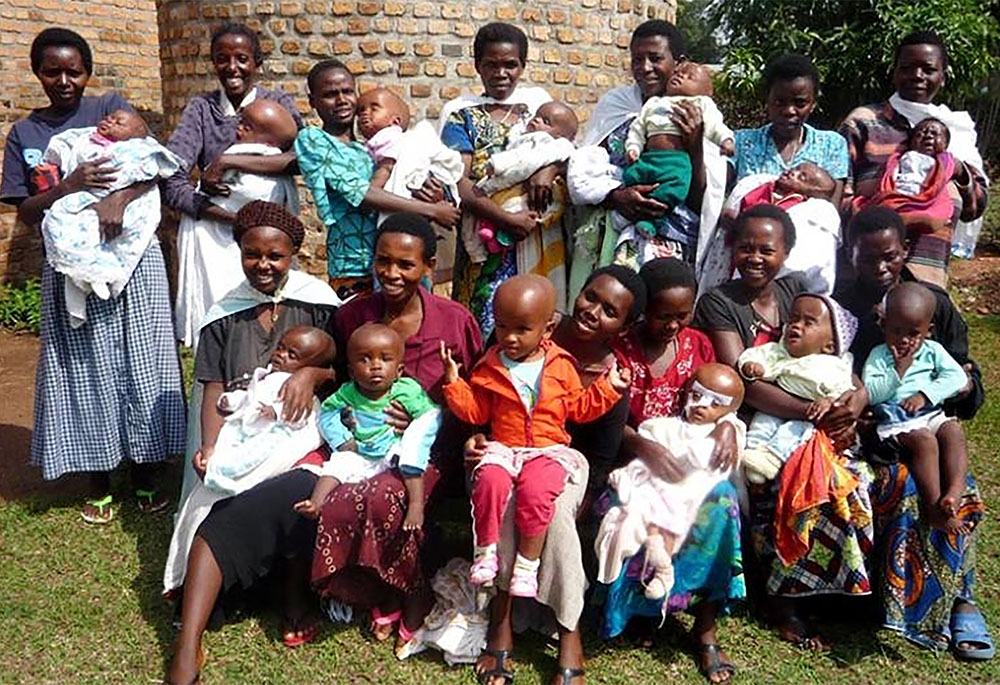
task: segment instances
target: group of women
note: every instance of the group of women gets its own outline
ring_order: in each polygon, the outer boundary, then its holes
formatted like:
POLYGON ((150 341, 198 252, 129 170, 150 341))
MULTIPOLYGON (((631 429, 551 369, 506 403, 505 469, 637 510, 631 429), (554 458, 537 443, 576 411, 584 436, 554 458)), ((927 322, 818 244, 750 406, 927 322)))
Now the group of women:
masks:
MULTIPOLYGON (((648 197, 649 187, 617 187, 572 223, 571 297, 552 338, 574 356, 585 385, 616 361, 632 369, 632 391, 594 423, 571 426, 572 441, 591 465, 588 482, 569 485, 560 497, 540 567, 538 603, 548 610, 524 615, 559 635, 557 683, 578 684, 585 680, 580 624, 591 556, 577 531, 608 503, 603 491, 609 469, 637 456, 665 479, 677 479, 677 465, 669 451, 634 430, 644 419, 672 414, 695 367, 711 360, 733 365, 743 349, 777 339, 804 281, 782 269, 795 241, 795 228, 781 211, 759 211, 737 220, 723 237, 739 277, 701 292, 692 272, 671 259, 656 259, 641 271, 607 263, 619 234, 612 216, 662 220, 668 207, 648 197)), ((774 480, 752 489, 750 511, 741 511, 734 485, 723 481, 704 500, 691 533, 675 556, 676 581, 665 610, 692 613, 700 669, 712 683, 728 681, 735 672, 716 635, 716 619, 747 595, 744 567, 762 613, 785 639, 809 650, 828 647, 796 602, 813 594, 879 595, 886 625, 922 646, 974 659, 992 656, 992 640, 974 601, 976 528, 983 505, 972 478, 959 511, 972 532, 949 535, 926 524, 905 461, 878 460, 869 448, 849 450, 848 468, 858 479, 849 506, 862 514, 851 524, 821 507, 809 550, 794 566, 784 566, 774 553, 773 515, 779 491, 774 480)), ((425 284, 438 267, 436 234, 428 222, 408 213, 378 229, 371 257, 376 290, 343 303, 314 286, 283 290, 304 232, 296 217, 271 211, 249 218, 247 226, 210 203, 217 156, 234 141, 238 110, 255 98, 275 99, 299 118, 287 97, 253 84, 262 57, 254 32, 234 24, 214 33, 211 57, 222 88, 193 100, 168 145, 186 161, 186 169, 163 184, 165 202, 185 213, 237 224, 246 297, 204 327, 194 376, 207 392, 264 365, 285 330, 303 324, 328 329, 342 352, 349 333, 364 322, 385 322, 405 341, 404 370, 441 403, 441 341, 467 370, 483 351, 490 293, 519 268, 511 250, 473 265, 460 248, 453 275, 463 304, 432 294, 425 284), (188 178, 195 166, 205 173, 199 189, 188 178)), ((433 604, 421 531, 403 530, 407 491, 395 471, 335 490, 316 523, 295 513, 290 505, 310 496, 316 476, 296 468, 216 505, 195 536, 184 580, 180 627, 167 681, 196 682, 204 657, 200 640, 212 612, 230 593, 280 569, 287 581, 285 642, 300 645, 316 633, 307 589, 358 609, 371 609, 375 639, 396 638, 401 654, 433 604)), ((184 451, 185 406, 163 259, 155 240, 119 298, 87 301, 87 326, 72 329, 64 313, 62 276, 44 265, 42 351, 38 369, 32 459, 50 479, 72 472, 92 472, 95 498, 84 507, 90 518, 105 516, 111 504, 106 474, 124 460, 131 464, 139 503, 152 511, 163 504, 147 465, 184 451)), ((893 74, 894 100, 852 111, 839 132, 817 130, 806 123, 816 103, 819 76, 806 58, 781 57, 765 73, 767 125, 739 131, 729 174, 778 173, 806 160, 824 168, 837 183, 836 198, 860 193, 888 154, 902 147, 913 122, 891 104, 895 99, 930 107, 945 80, 946 50, 934 35, 919 33, 901 41, 893 74)), ((40 185, 30 174, 53 134, 93 124, 125 103, 117 95, 83 96, 94 63, 87 43, 71 30, 47 29, 32 45, 31 65, 51 103, 13 126, 8 136, 0 195, 32 226, 59 196, 106 185, 113 170, 91 161, 51 186, 40 185)), ((489 155, 504 148, 513 124, 527 120, 539 95, 519 88, 528 42, 516 27, 491 23, 477 34, 474 52, 485 95, 446 109, 442 139, 462 154, 469 182, 481 178, 489 155)), ((889 211, 850 225, 836 298, 861 321, 852 352, 860 362, 880 339, 877 317, 882 296, 897 283, 918 277, 907 265, 907 230, 889 211)), ((636 28, 629 45, 634 84, 610 91, 598 104, 581 141, 604 149, 611 164, 624 167, 623 143, 629 124, 647 99, 663 94, 675 66, 685 58, 683 35, 670 23, 650 20, 636 28)), ((682 106, 673 115, 695 169, 685 209, 701 223, 700 248, 712 241, 726 185, 726 164, 702 142, 700 114, 682 106)), ((476 460, 482 437, 447 417, 423 480, 426 500, 461 490, 463 463, 476 460)), ((354 151, 355 81, 344 65, 328 60, 309 76, 310 103, 325 122, 336 122, 340 142, 354 151)), ((663 605, 644 599, 640 554, 611 585, 599 587, 604 638, 660 615, 663 605)), ((944 290, 936 288, 935 338, 968 370, 970 386, 949 408, 963 420, 974 415, 984 399, 979 371, 969 356, 965 324, 944 290)), ((514 680, 509 664, 519 606, 502 590, 492 599, 487 645, 474 666, 479 680, 494 685, 514 680)), ((375 220, 356 164, 330 185, 339 205, 329 230, 353 230, 375 220)), ((285 416, 300 418, 335 378, 331 369, 305 368, 294 373, 283 390, 285 416)), ((868 402, 863 389, 841 396, 821 425, 840 445, 854 445, 854 429, 868 402)), ((806 419, 806 403, 771 385, 748 387, 746 405, 787 419, 806 419)), ((488 216, 519 239, 535 230, 530 213, 507 213, 479 194, 462 192, 463 211, 488 216)), ((969 163, 952 190, 962 219, 974 219, 986 205, 986 178, 969 163)), ((120 224, 133 189, 112 192, 95 207, 103 225, 120 224)), ((731 426, 716 430, 716 466, 732 466, 739 453, 731 426)), ((294 167, 294 153, 275 159, 229 161, 256 173, 282 173, 294 167)), ((544 205, 561 170, 545 168, 530 179, 530 196, 544 205)), ((675 248, 674 256, 698 262, 698 250, 675 248)), ((434 188, 424 188, 421 201, 439 202, 434 188)), ((409 417, 397 411, 390 419, 405 427, 409 417)))

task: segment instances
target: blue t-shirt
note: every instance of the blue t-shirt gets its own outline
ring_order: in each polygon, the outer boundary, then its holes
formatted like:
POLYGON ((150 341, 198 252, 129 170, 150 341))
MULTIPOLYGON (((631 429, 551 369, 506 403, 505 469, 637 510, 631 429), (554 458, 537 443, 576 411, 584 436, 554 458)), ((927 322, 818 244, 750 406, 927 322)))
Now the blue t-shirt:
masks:
POLYGON ((134 110, 123 97, 112 91, 99 96, 84 96, 75 110, 53 117, 36 110, 27 117, 15 123, 8 134, 4 150, 2 176, 0 183, 0 202, 15 204, 37 193, 30 181, 30 170, 39 164, 51 138, 55 135, 69 129, 96 126, 105 116, 118 109, 134 110))
POLYGON ((513 361, 502 352, 500 356, 501 362, 510 374, 511 379, 524 405, 529 413, 534 410, 540 390, 541 376, 546 357, 542 356, 535 361, 523 362, 513 361))
POLYGON ((804 123, 804 142, 790 162, 784 161, 777 149, 770 134, 771 123, 755 129, 742 129, 735 131, 735 155, 728 160, 734 166, 737 181, 752 174, 761 173, 779 175, 785 170, 804 162, 812 162, 827 171, 834 180, 845 179, 849 173, 849 158, 846 139, 837 132, 819 130, 804 123))

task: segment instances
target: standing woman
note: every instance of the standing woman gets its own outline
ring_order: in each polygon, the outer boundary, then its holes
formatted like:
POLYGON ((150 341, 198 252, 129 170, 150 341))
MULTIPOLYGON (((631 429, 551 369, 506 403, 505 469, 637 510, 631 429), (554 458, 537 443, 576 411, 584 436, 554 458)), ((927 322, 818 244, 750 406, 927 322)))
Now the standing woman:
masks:
POLYGON ((847 140, 851 166, 851 186, 847 195, 870 197, 877 192, 883 165, 893 153, 904 152, 912 129, 921 120, 930 116, 941 120, 948 128, 951 136, 948 150, 957 159, 957 177, 948 187, 955 207, 953 218, 943 229, 908 236, 907 265, 917 279, 943 286, 947 283, 947 267, 956 220, 971 222, 981 217, 986 208, 988 179, 983 172, 983 162, 976 145, 975 125, 968 113, 952 111, 945 105, 934 105, 933 101, 945 84, 948 59, 946 47, 934 32, 918 31, 906 35, 896 48, 892 80, 895 91, 888 101, 856 108, 846 117, 839 130, 847 140))
MULTIPOLYGON (((528 121, 538 107, 552 99, 542 88, 519 87, 518 82, 524 70, 528 47, 527 37, 519 28, 503 23, 490 23, 479 29, 473 43, 474 62, 485 92, 484 96, 456 98, 445 105, 439 125, 442 143, 461 153, 466 171, 458 186, 463 212, 463 229, 457 242, 453 278, 453 298, 469 307, 479 324, 484 336, 488 337, 493 330, 492 297, 500 282, 517 273, 516 249, 488 254, 472 227, 473 216, 489 221, 519 241, 537 229, 538 214, 530 211, 511 213, 504 210, 475 188, 475 184, 486 175, 490 156, 505 149, 512 127, 528 121)), ((540 172, 528 184, 551 183, 551 179, 539 181, 544 174, 540 172)))
MULTIPOLYGON (((185 108, 180 122, 166 145, 185 161, 183 168, 164 182, 164 197, 167 205, 194 219, 208 218, 222 224, 198 225, 184 221, 178 234, 178 257, 180 264, 175 316, 178 335, 186 345, 194 345, 203 317, 210 306, 243 280, 239 248, 230 231, 234 214, 210 202, 210 195, 228 195, 228 189, 221 181, 220 155, 236 141, 236 129, 240 110, 256 99, 275 100, 290 112, 300 128, 302 120, 290 96, 283 91, 272 91, 253 84, 263 60, 258 35, 244 24, 224 24, 213 31, 210 44, 212 64, 221 88, 195 96, 185 108), (192 184, 191 173, 195 166, 202 174, 198 187, 192 184)), ((291 152, 273 156, 228 156, 224 162, 230 167, 261 174, 282 174, 295 157, 291 152)))
MULTIPOLYGON (((42 274, 42 343, 37 373, 31 463, 41 467, 47 481, 75 471, 91 474, 90 497, 80 511, 85 521, 107 524, 115 517, 109 475, 124 459, 132 463, 132 482, 142 510, 160 510, 168 501, 156 492, 152 477, 153 465, 184 450, 184 395, 171 318, 166 272, 159 243, 153 239, 120 296, 106 300, 88 296, 86 325, 71 328, 64 301, 64 277, 45 263, 42 274)), ((51 103, 14 124, 6 141, 0 201, 18 206, 18 219, 34 227, 54 201, 71 193, 110 186, 115 171, 102 159, 81 163, 73 173, 53 184, 39 185, 32 174, 52 136, 70 128, 94 126, 107 114, 129 105, 116 93, 87 98, 83 95, 94 66, 90 47, 81 36, 64 28, 47 28, 37 35, 30 49, 31 67, 51 103)), ((111 194, 95 205, 103 235, 110 238, 119 234, 126 205, 153 186, 139 183, 111 194)))

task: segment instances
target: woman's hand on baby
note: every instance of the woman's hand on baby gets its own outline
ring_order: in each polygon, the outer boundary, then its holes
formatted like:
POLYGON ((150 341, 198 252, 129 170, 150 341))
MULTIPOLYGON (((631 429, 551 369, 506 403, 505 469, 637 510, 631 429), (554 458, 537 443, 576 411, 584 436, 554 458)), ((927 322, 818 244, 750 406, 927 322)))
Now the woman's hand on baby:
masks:
POLYGON ((614 209, 630 221, 657 219, 664 215, 668 208, 668 206, 654 199, 645 196, 656 189, 657 184, 647 184, 619 188, 611 192, 611 202, 614 209))
POLYGON ((293 510, 301 515, 314 520, 318 519, 320 512, 320 508, 310 499, 306 499, 298 502, 293 505, 293 510))
POLYGON ((204 445, 198 450, 197 450, 192 459, 192 465, 196 473, 202 478, 204 478, 209 460, 214 452, 214 446, 210 445, 204 445))
POLYGON ((901 408, 909 414, 915 414, 927 406, 928 402, 927 398, 923 393, 919 392, 902 401, 900 404, 901 408))
POLYGON ((445 190, 444 185, 430 175, 425 181, 422 187, 411 194, 413 199, 430 204, 434 204, 445 200, 445 190))
POLYGON ((833 399, 829 398, 821 398, 810 403, 806 410, 806 419, 814 423, 821 420, 830 410, 833 405, 833 399))
POLYGON ((712 458, 710 465, 714 470, 726 471, 736 467, 739 461, 739 448, 737 435, 734 427, 729 421, 719 421, 710 435, 715 442, 712 458))
POLYGON ((505 228, 516 241, 520 241, 527 237, 538 225, 540 216, 535 211, 529 210, 524 210, 519 212, 507 213, 507 219, 505 228))
POLYGON ((487 439, 485 435, 481 433, 476 433, 467 440, 464 445, 463 452, 464 461, 467 469, 470 470, 476 466, 486 453, 487 445, 487 439))
POLYGON ((631 370, 626 367, 622 367, 616 362, 611 368, 608 373, 608 378, 611 385, 617 392, 623 393, 629 389, 632 379, 631 370))
POLYGON ((102 157, 95 160, 81 163, 62 181, 62 185, 70 192, 78 192, 88 189, 109 189, 117 178, 117 169, 111 162, 111 157, 102 157))
POLYGON ((318 385, 314 372, 323 370, 310 367, 305 367, 297 370, 285 381, 278 393, 278 399, 283 402, 281 421, 290 424, 300 423, 312 414, 316 387, 318 385))
POLYGON ((222 155, 207 167, 202 173, 200 179, 200 187, 203 192, 209 195, 220 196, 227 196, 231 193, 228 185, 222 182, 222 176, 229 167, 226 156, 222 155))
POLYGON ((454 359, 450 350, 442 339, 440 342, 440 355, 444 368, 444 383, 448 384, 456 382, 459 378, 459 365, 454 359))
POLYGON ((735 143, 733 139, 727 139, 722 142, 720 146, 720 154, 729 157, 733 157, 735 154, 735 143))
POLYGON ((115 239, 121 235, 123 228, 124 215, 127 204, 123 195, 118 191, 108 195, 92 206, 98 217, 99 227, 103 242, 108 242, 115 239))
POLYGON ((430 205, 428 212, 430 215, 428 218, 446 228, 455 228, 461 219, 461 210, 449 202, 442 201, 430 205))
POLYGON ((402 404, 398 400, 393 400, 386 405, 383 412, 386 416, 386 423, 392 427, 397 434, 401 435, 412 422, 412 418, 402 404))
POLYGON ((702 139, 704 135, 704 124, 700 109, 691 102, 681 102, 673 106, 669 116, 671 120, 678 129, 686 147, 689 153, 699 154, 702 149, 702 139))
POLYGON ((561 164, 551 164, 538 169, 526 182, 528 208, 541 214, 547 209, 552 200, 553 194, 553 186, 561 171, 561 164))
POLYGON ((685 472, 672 454, 662 445, 656 442, 634 434, 633 439, 628 442, 634 457, 640 459, 650 470, 654 476, 668 482, 679 482, 684 478, 685 472))

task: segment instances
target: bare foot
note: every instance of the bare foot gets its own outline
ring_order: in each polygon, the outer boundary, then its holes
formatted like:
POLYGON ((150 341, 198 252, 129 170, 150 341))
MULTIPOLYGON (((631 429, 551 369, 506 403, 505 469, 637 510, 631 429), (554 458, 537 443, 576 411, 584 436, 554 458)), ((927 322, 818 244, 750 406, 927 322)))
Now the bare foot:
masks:
POLYGON ((371 629, 372 635, 376 642, 383 642, 391 638, 395 629, 395 623, 377 623, 373 621, 371 624, 371 629))
POLYGON ((204 665, 205 657, 204 652, 200 646, 193 649, 186 649, 178 647, 171 662, 165 682, 172 685, 179 685, 192 684, 200 682, 200 670, 204 665))
POLYGON ((794 645, 800 649, 811 651, 819 651, 823 652, 831 650, 831 645, 815 632, 797 615, 793 614, 784 618, 778 626, 778 634, 781 639, 794 645))
POLYGON ((934 528, 950 534, 965 534, 969 532, 969 525, 957 517, 957 501, 949 496, 941 498, 935 506, 925 506, 928 523, 934 528))

